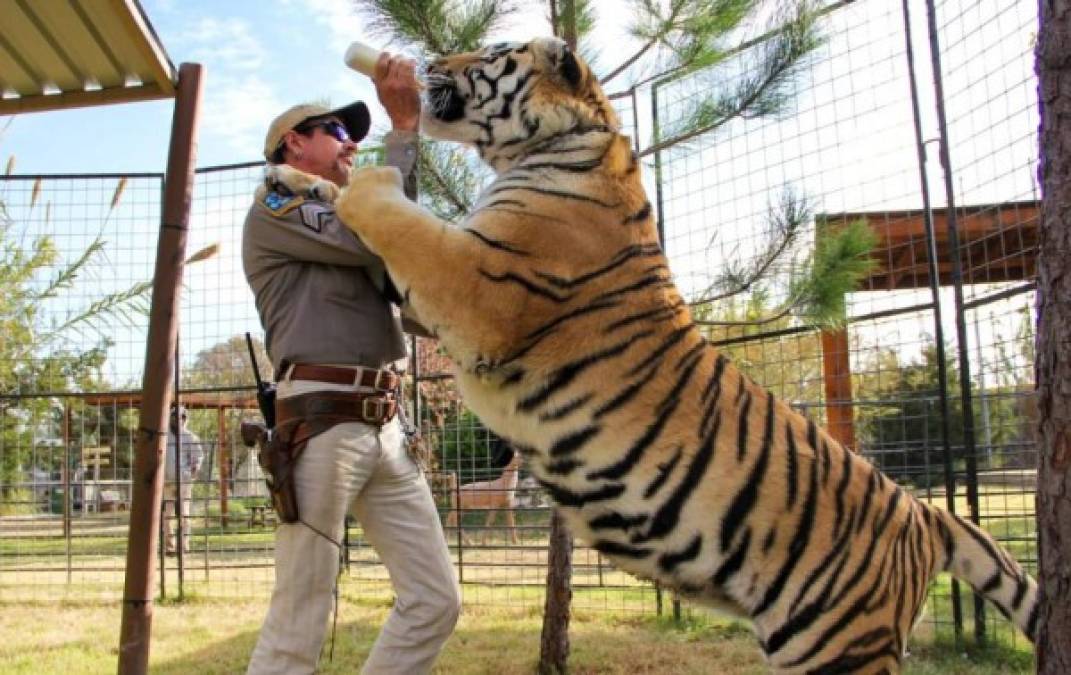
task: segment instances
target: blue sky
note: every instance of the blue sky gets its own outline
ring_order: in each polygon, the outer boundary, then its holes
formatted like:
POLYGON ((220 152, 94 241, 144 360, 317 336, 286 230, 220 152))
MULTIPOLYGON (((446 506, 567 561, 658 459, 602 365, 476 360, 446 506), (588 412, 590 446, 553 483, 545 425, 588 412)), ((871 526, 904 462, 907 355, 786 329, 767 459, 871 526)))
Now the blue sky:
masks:
MULTIPOLYGON (((206 73, 197 164, 207 166, 260 159, 264 131, 273 117, 288 106, 301 101, 326 99, 335 105, 361 98, 372 105, 374 122, 386 123, 384 112, 376 106, 370 81, 345 67, 341 60, 346 48, 353 39, 383 46, 385 40, 368 35, 353 0, 140 0, 176 68, 182 61, 203 63, 206 73)), ((164 171, 173 105, 172 100, 27 114, 14 117, 0 139, 0 160, 16 157, 16 174, 87 172, 164 171)), ((497 37, 521 40, 548 32, 542 17, 543 2, 506 24, 497 37)), ((618 18, 605 11, 604 25, 618 18)), ((8 120, 0 117, 0 130, 8 120)))

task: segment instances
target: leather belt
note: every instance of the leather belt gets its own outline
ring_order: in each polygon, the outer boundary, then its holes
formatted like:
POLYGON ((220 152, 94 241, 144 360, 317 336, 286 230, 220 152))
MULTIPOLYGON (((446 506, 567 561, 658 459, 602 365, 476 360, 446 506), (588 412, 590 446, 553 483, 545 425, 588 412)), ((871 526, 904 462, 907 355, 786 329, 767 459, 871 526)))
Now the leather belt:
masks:
POLYGON ((287 379, 325 382, 339 384, 358 386, 382 392, 392 392, 397 388, 399 381, 398 376, 391 370, 366 368, 358 366, 348 367, 326 366, 303 364, 294 364, 290 370, 287 379))
POLYGON ((294 420, 306 421, 310 418, 339 418, 338 421, 357 421, 376 426, 381 426, 392 420, 397 411, 397 402, 392 394, 378 394, 339 392, 314 392, 276 400, 277 427, 281 427, 294 420))

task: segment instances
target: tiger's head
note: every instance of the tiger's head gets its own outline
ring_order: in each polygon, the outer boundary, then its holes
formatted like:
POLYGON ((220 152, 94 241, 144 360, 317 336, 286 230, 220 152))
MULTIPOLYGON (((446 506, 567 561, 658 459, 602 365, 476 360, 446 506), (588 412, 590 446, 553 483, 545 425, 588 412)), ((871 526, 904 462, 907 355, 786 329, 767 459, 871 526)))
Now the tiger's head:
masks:
POLYGON ((432 62, 427 69, 427 86, 422 125, 423 131, 432 137, 473 145, 488 164, 500 171, 507 168, 534 146, 547 139, 564 133, 602 127, 616 131, 619 126, 617 117, 595 76, 585 62, 572 52, 562 40, 541 37, 526 43, 509 43, 492 45, 479 51, 445 57, 432 62))

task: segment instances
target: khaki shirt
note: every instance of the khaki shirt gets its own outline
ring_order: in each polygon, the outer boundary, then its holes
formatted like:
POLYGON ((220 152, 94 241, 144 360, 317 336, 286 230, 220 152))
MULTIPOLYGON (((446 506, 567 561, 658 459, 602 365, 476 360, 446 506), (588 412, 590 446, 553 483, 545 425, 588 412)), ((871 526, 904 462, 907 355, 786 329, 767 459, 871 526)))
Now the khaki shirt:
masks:
MULTIPOLYGON (((388 280, 382 262, 337 218, 333 205, 303 196, 289 196, 270 191, 262 200, 256 200, 248 212, 243 231, 242 254, 244 272, 252 290, 266 338, 266 347, 277 377, 282 377, 282 362, 351 365, 379 368, 406 356, 398 310, 383 296, 388 280)), ((385 138, 386 164, 398 167, 407 181, 415 163, 417 134, 392 130, 385 138)))

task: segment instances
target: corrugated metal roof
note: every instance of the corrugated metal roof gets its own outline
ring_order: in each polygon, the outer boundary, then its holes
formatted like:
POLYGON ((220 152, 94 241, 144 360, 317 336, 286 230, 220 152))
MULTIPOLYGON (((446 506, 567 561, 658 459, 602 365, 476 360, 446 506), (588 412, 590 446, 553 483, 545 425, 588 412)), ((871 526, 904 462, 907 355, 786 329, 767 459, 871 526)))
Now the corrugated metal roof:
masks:
POLYGON ((137 0, 0 0, 0 114, 7 114, 172 97, 175 93, 176 71, 137 0))

